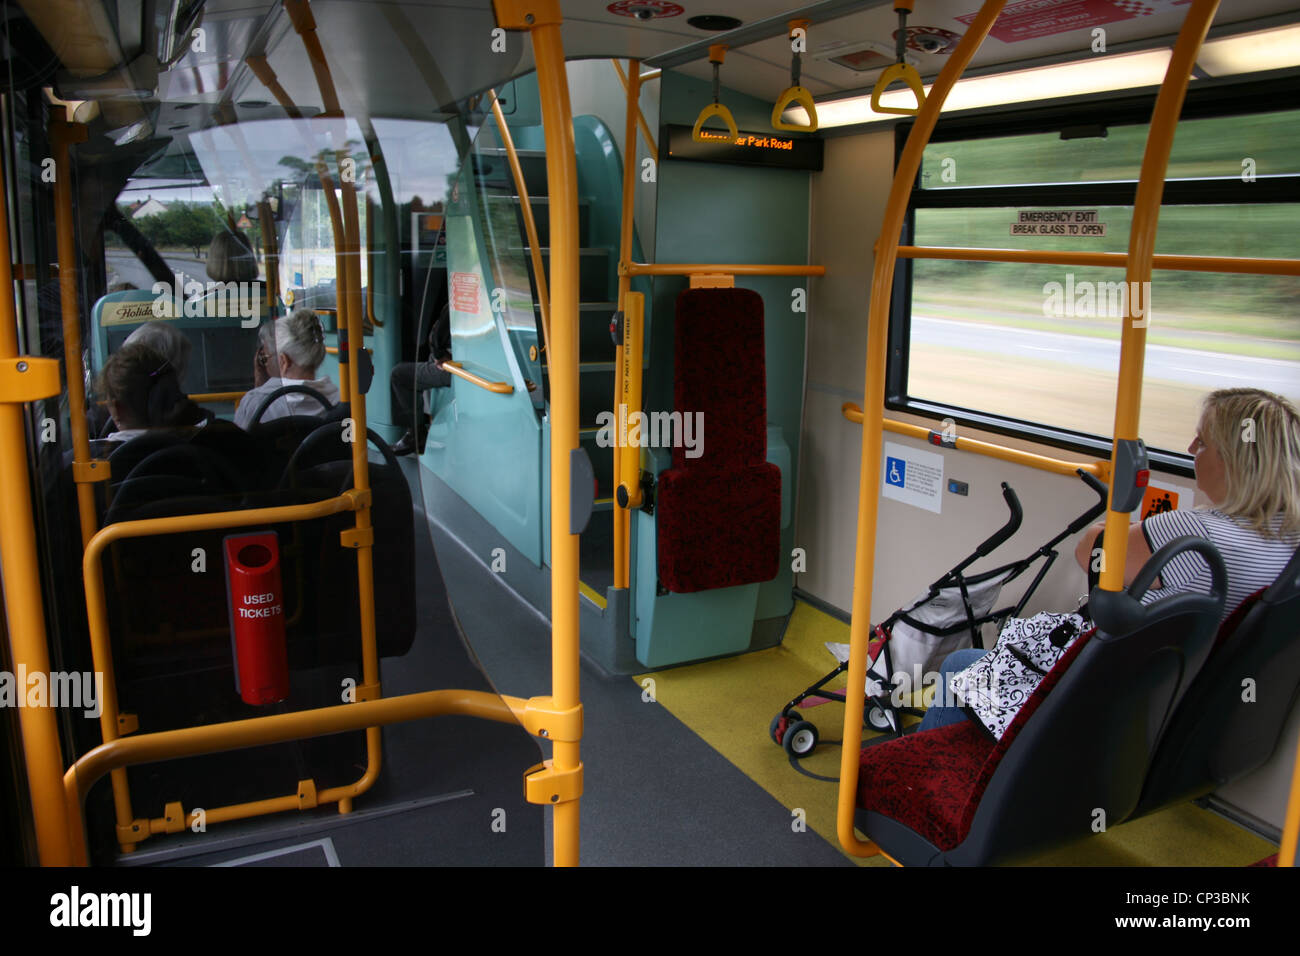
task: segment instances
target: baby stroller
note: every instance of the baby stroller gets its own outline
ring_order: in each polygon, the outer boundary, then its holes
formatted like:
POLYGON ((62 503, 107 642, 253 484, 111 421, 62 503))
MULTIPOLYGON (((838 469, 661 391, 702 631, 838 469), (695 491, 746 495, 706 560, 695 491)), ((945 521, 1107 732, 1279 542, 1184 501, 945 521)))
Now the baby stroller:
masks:
MULTIPOLYGON (((901 714, 921 715, 922 711, 898 704, 899 693, 910 684, 913 691, 920 691, 922 674, 936 672, 947 653, 965 646, 983 647, 981 625, 1019 615, 1059 555, 1055 546, 1096 520, 1107 508, 1108 486, 1080 469, 1077 474, 1101 499, 1038 549, 1018 561, 968 576, 963 573, 967 567, 996 550, 1018 530, 1024 514, 1015 491, 1004 482, 1000 489, 1011 514, 1006 524, 976 548, 975 552, 933 582, 919 599, 898 610, 875 627, 869 646, 865 710, 865 722, 873 729, 898 737, 904 733, 901 714), (1043 558, 1037 573, 1015 605, 993 609, 1003 586, 1018 577, 1043 558)), ((819 742, 817 726, 797 714, 799 705, 813 695, 843 703, 844 692, 822 688, 848 669, 848 645, 827 645, 841 662, 836 668, 788 702, 770 722, 769 736, 794 759, 811 753, 819 742)))

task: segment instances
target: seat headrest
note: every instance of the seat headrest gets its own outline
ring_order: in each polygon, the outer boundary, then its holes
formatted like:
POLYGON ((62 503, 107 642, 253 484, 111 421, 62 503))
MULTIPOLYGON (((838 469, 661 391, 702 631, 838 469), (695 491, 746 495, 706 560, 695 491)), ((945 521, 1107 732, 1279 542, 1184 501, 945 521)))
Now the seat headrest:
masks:
POLYGON ((215 234, 209 248, 206 269, 210 280, 222 282, 251 282, 258 278, 258 263, 250 243, 243 236, 223 229, 215 234))

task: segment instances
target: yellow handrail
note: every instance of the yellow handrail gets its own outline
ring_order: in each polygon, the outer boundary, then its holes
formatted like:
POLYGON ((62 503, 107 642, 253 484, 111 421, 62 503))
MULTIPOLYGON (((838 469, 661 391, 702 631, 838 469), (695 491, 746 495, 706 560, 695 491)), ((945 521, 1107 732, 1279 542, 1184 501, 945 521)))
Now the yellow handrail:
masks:
MULTIPOLYGON (((74 865, 87 865, 83 803, 92 785, 106 773, 118 773, 130 765, 181 758, 351 731, 434 716, 458 714, 505 723, 518 723, 530 731, 532 704, 546 699, 532 701, 479 691, 459 690, 436 690, 388 698, 162 732, 135 735, 104 742, 78 759, 62 776, 59 798, 69 807, 66 831, 74 865)), ((304 804, 304 793, 248 804, 262 812, 306 808, 326 801, 326 790, 304 804)), ((195 811, 178 820, 155 822, 174 831, 186 829, 199 819, 195 811)), ((205 824, 233 818, 216 810, 203 811, 205 824)))
POLYGON ((821 276, 825 275, 825 266, 799 265, 723 264, 694 264, 630 263, 626 266, 627 274, 631 276, 685 276, 707 274, 724 274, 754 276, 821 276))
POLYGON ((986 0, 944 66, 923 105, 900 157, 886 206, 876 252, 870 298, 863 408, 874 412, 863 422, 848 681, 846 691, 837 812, 837 832, 841 846, 853 856, 870 856, 880 852, 874 843, 861 841, 855 836, 854 822, 865 687, 866 655, 869 633, 881 462, 882 416, 873 411, 884 408, 884 381, 888 342, 888 316, 898 244, 911 191, 923 153, 948 94, 987 35, 1006 0, 986 0))
MULTIPOLYGON (((579 448, 578 357, 579 278, 578 259, 577 177, 573 127, 561 31, 562 18, 558 0, 493 0, 498 25, 508 30, 531 31, 546 146, 550 220, 552 330, 549 356, 551 436, 550 460, 551 544, 552 696, 556 709, 579 708, 579 539, 570 521, 571 454, 579 448)), ((552 761, 543 772, 556 784, 553 796, 554 865, 571 867, 579 862, 579 810, 583 779, 579 740, 554 742, 552 761)))
POLYGON ((212 403, 237 402, 242 399, 247 391, 233 391, 202 393, 194 393, 187 396, 189 400, 198 403, 212 403))
MULTIPOLYGON (((0 236, 6 252, 0 255, 0 380, 5 394, 0 397, 0 486, 5 492, 4 508, 0 508, 0 566, 11 665, 20 673, 49 674, 50 665, 40 581, 41 563, 37 546, 28 470, 23 403, 45 397, 35 392, 59 393, 57 362, 27 358, 25 370, 12 360, 19 357, 8 217, 8 189, 0 198, 0 236), (24 392, 22 379, 37 377, 34 362, 48 363, 46 387, 24 392)), ((62 789, 55 784, 62 771, 57 711, 51 707, 20 707, 18 717, 38 853, 42 865, 66 865, 70 850, 66 834, 66 814, 62 789)), ((80 418, 85 433, 84 405, 71 405, 73 424, 80 418)), ((4 151, 0 149, 0 184, 7 185, 4 151)), ((79 359, 80 350, 68 354, 79 359)))
MULTIPOLYGON (((1126 268, 1129 254, 1116 252, 1077 252, 1046 250, 1022 250, 952 247, 933 247, 899 246, 897 258, 973 261, 1126 268)), ((1300 276, 1300 259, 1251 258, 1173 255, 1153 255, 1152 262, 1153 268, 1166 270, 1220 273, 1300 276)))
MULTIPOLYGON (((631 263, 634 234, 634 190, 639 178, 636 174, 636 149, 625 147, 623 157, 622 197, 617 302, 617 309, 626 315, 627 298, 631 288, 631 275, 628 268, 631 263)), ((614 567, 614 589, 627 589, 630 583, 630 513, 626 508, 612 508, 614 567)), ((639 102, 642 77, 639 60, 629 60, 628 78, 625 82, 625 143, 634 142, 636 134, 635 119, 640 117, 639 102)), ((616 452, 613 457, 612 478, 615 490, 623 483, 622 456, 616 452)), ((624 368, 624 341, 620 336, 615 349, 615 368, 624 368)), ((616 381, 613 399, 616 408, 621 399, 621 389, 616 381)), ((621 75, 621 67, 614 61, 621 75)))
POLYGON ((550 336, 550 297, 538 234, 526 182, 514 143, 494 89, 489 91, 492 101, 492 110, 506 153, 518 196, 521 202, 521 212, 524 222, 533 270, 536 280, 542 316, 543 346, 548 348, 550 336))
POLYGON ((1283 834, 1278 859, 1278 867, 1296 867, 1300 862, 1297 858, 1297 845, 1300 840, 1300 745, 1298 745, 1293 770, 1292 778, 1284 822, 1283 834))
MULTIPOLYGON (((628 420, 633 413, 640 413, 642 404, 642 379, 644 328, 644 295, 640 293, 628 293, 623 321, 624 327, 622 357, 620 365, 621 389, 618 420, 628 420)), ((620 510, 626 512, 641 506, 643 496, 640 484, 640 445, 626 441, 626 434, 619 434, 617 454, 620 464, 616 496, 620 510)))
MULTIPOLYGON (((610 59, 627 94, 629 102, 635 106, 635 119, 651 156, 657 156, 658 151, 655 139, 639 106, 639 88, 646 83, 661 76, 661 71, 655 69, 642 74, 639 70, 639 61, 629 60, 629 71, 625 72, 618 59, 610 59), (637 92, 635 100, 629 88, 629 78, 635 71, 637 92)), ((632 138, 625 137, 625 151, 631 152, 635 156, 636 150, 626 145, 633 142, 632 138)))
MULTIPOLYGON (((1128 288, 1149 288, 1159 214, 1170 152, 1195 59, 1216 12, 1219 0, 1193 0, 1179 34, 1152 115, 1132 216, 1126 275, 1128 288)), ((1117 465, 1122 442, 1139 439, 1139 421, 1149 303, 1141 296, 1126 296, 1129 311, 1122 329, 1111 468, 1117 465)), ((1108 509, 1105 525, 1104 552, 1099 584, 1103 590, 1116 591, 1123 589, 1130 513, 1108 509)), ((1112 485, 1112 507, 1116 489, 1112 485)))
POLYGON ((83 546, 95 534, 98 524, 91 483, 108 478, 108 469, 90 461, 89 438, 85 412, 86 402, 82 364, 82 347, 77 280, 78 273, 71 189, 70 144, 86 140, 87 131, 84 126, 67 121, 65 107, 56 106, 51 109, 50 138, 55 164, 54 198, 65 365, 73 454, 73 477, 76 487, 80 528, 83 546))
MULTIPOLYGON (((357 510, 368 496, 354 489, 338 497, 311 504, 192 515, 113 523, 99 530, 86 546, 83 557, 83 574, 92 657, 96 672, 103 674, 100 720, 101 732, 105 744, 120 737, 118 701, 102 566, 102 556, 110 544, 121 539, 316 519, 348 510, 357 510)), ((125 771, 118 770, 113 773, 113 792, 119 842, 127 852, 133 847, 133 833, 139 838, 135 825, 125 771)))
POLYGON ((491 381, 465 370, 460 362, 445 360, 440 363, 441 367, 453 375, 488 391, 498 394, 512 394, 514 390, 512 385, 503 381, 491 381))
MULTIPOLYGON (((1070 476, 1081 470, 1105 481, 1109 473, 1110 461, 1076 462, 1044 456, 988 442, 957 436, 951 447, 961 451, 965 451, 1056 474, 1070 476)), ((885 418, 882 423, 883 429, 897 434, 929 441, 934 432, 922 426, 885 418)), ((864 418, 861 408, 855 403, 845 402, 842 406, 842 414, 849 421, 862 425, 864 418)))

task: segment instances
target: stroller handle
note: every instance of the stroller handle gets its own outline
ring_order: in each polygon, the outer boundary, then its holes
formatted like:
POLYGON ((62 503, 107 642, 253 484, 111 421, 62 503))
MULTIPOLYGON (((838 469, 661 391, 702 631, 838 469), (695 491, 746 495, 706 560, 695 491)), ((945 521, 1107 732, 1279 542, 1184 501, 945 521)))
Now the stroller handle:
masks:
POLYGON ((1094 476, 1080 469, 1076 473, 1099 497, 1099 502, 1072 522, 1067 529, 1067 535, 1076 533, 1083 528, 1089 525, 1106 511, 1109 499, 1109 487, 1094 476))
POLYGON ((1010 511, 1010 517, 1006 524, 976 548, 976 557, 983 557, 990 553, 1015 534, 1021 524, 1023 516, 1022 508, 1015 491, 1004 481, 1001 485, 1003 497, 1010 511))

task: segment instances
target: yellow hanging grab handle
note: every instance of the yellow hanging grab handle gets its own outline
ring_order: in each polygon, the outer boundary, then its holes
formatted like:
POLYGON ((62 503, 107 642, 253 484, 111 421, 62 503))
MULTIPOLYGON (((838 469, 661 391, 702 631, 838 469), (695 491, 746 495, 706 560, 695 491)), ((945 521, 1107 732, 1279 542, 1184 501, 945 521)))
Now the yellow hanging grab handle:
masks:
POLYGON ((734 144, 739 138, 739 133, 734 118, 728 108, 719 102, 720 84, 719 69, 724 60, 728 46, 724 44, 716 44, 709 47, 709 58, 713 66, 713 102, 702 109, 692 130, 692 141, 704 143, 721 143, 734 144), (727 126, 728 134, 724 140, 720 131, 711 130, 708 136, 704 136, 703 123, 714 117, 720 117, 727 126))
POLYGON ((706 106, 699 115, 692 131, 692 137, 694 141, 708 143, 734 143, 740 136, 732 114, 727 107, 719 103, 714 103, 706 106), (724 141, 722 130, 709 130, 706 137, 702 128, 704 123, 714 117, 721 117, 728 129, 724 141))
POLYGON ((903 115, 917 115, 925 101, 925 95, 920 75, 915 68, 903 61, 890 66, 882 73, 873 89, 871 103, 872 110, 876 112, 903 115), (901 107, 888 107, 880 105, 880 97, 894 81, 901 79, 912 90, 918 103, 915 108, 901 107))
POLYGON ((783 131, 812 132, 818 130, 818 119, 815 104, 809 91, 801 85, 801 53, 806 42, 806 30, 812 21, 805 19, 789 20, 789 30, 792 41, 792 84, 780 96, 774 106, 771 117, 772 128, 783 131), (782 118, 783 114, 793 104, 797 104, 804 109, 809 121, 807 125, 787 124, 782 118), (804 31, 801 37, 796 37, 796 31, 804 31))
POLYGON ((903 115, 918 115, 925 100, 925 96, 920 76, 916 69, 905 62, 905 54, 907 43, 907 17, 912 11, 914 0, 895 0, 894 7, 899 19, 899 26, 895 35, 896 45, 896 63, 887 68, 878 79, 872 91, 871 106, 874 112, 903 115), (884 107, 880 103, 880 97, 894 81, 901 79, 914 93, 917 103, 915 108, 884 107))

